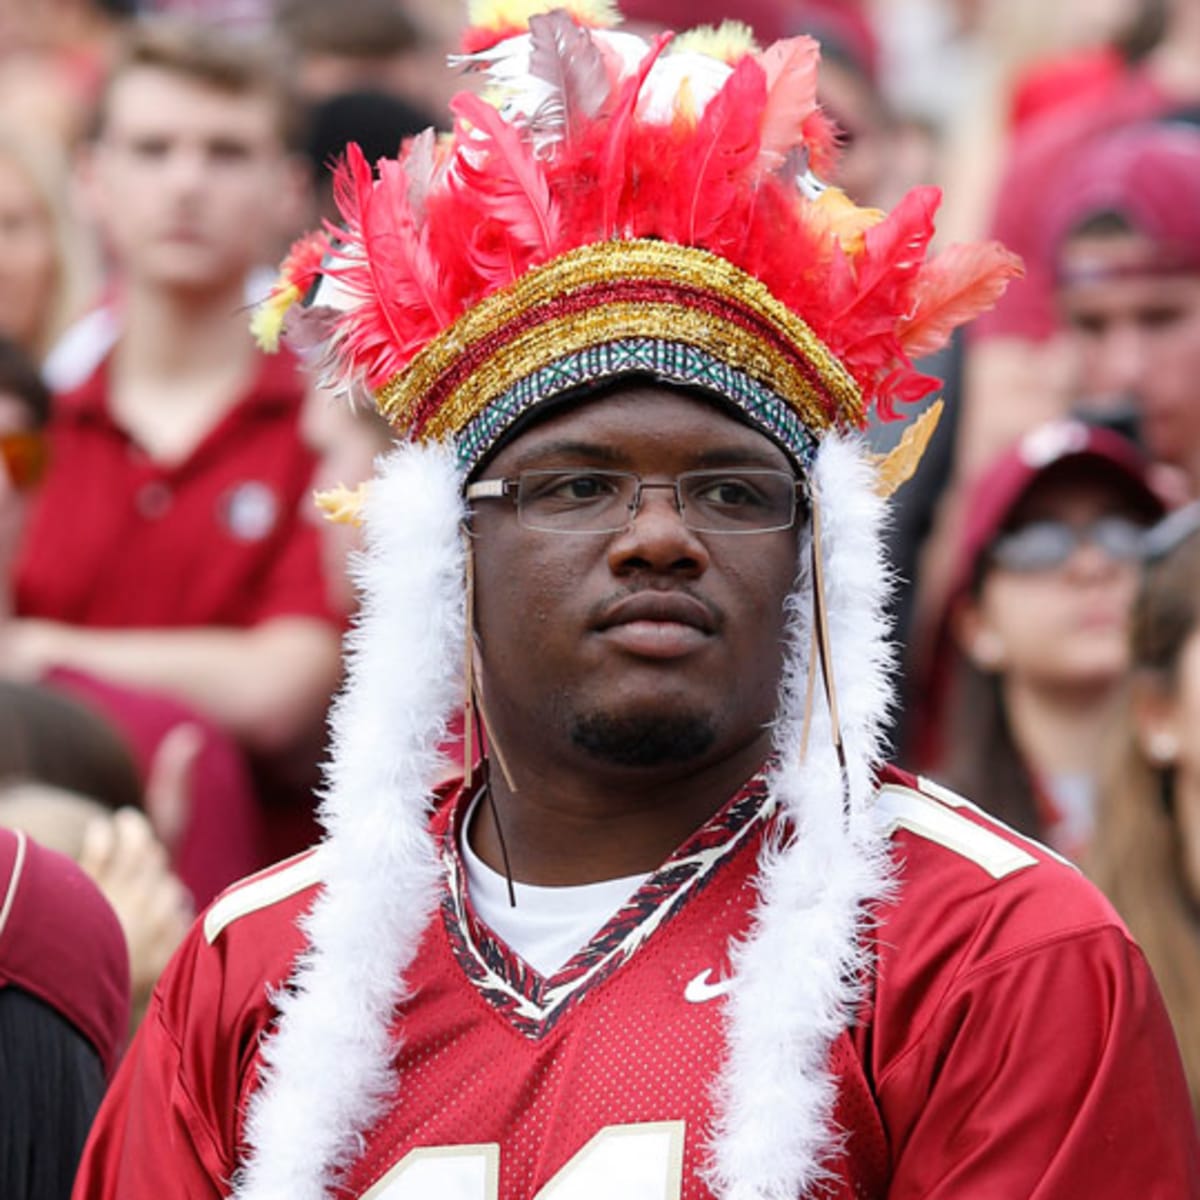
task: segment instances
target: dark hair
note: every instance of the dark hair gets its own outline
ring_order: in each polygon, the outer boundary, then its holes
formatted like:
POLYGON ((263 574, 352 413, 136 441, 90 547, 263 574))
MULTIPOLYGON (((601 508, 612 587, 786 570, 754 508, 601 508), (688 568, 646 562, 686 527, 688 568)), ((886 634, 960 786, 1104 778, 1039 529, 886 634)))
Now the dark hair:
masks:
POLYGON ((85 1140, 106 1086, 99 1054, 78 1029, 55 1010, 16 986, 0 987, 0 1078, 4 1087, 3 1116, 0 1120, 0 1191, 7 1200, 68 1200, 85 1140))
POLYGON ((112 809, 127 806, 141 807, 142 793, 140 779, 129 750, 114 729, 99 714, 66 695, 41 686, 0 680, 0 782, 34 781, 87 796, 112 809))
POLYGON ((1008 720, 999 676, 983 672, 963 654, 958 654, 953 689, 954 702, 949 715, 948 761, 939 776, 950 788, 966 796, 990 814, 1028 836, 1043 840, 1047 834, 1037 808, 1034 778, 1019 751, 1008 720))
POLYGON ((330 54, 377 59, 420 48, 422 41, 421 29, 395 0, 340 0, 335 5, 326 0, 276 0, 275 24, 294 52, 330 54))
POLYGON ((358 143, 369 163, 397 153, 403 140, 436 124, 436 118, 428 111, 389 93, 374 89, 338 93, 314 104, 308 113, 305 152, 310 161, 314 177, 320 178, 350 142, 358 143))
POLYGON ((48 420, 50 405, 50 392, 40 375, 34 362, 24 350, 9 338, 0 336, 0 394, 14 397, 24 405, 35 428, 42 428, 48 420))
MULTIPOLYGON (((1131 709, 1123 736, 1114 743, 1112 759, 1101 788, 1097 827, 1089 858, 1089 872, 1128 924, 1153 969, 1173 1024, 1196 1110, 1200 1113, 1200 897, 1195 896, 1185 863, 1187 839, 1175 807, 1169 800, 1175 768, 1149 761, 1137 734, 1131 709)), ((1185 645, 1200 624, 1200 532, 1189 532, 1185 532, 1147 566, 1132 616, 1131 633, 1134 684, 1170 695, 1176 689, 1179 661, 1185 645)))

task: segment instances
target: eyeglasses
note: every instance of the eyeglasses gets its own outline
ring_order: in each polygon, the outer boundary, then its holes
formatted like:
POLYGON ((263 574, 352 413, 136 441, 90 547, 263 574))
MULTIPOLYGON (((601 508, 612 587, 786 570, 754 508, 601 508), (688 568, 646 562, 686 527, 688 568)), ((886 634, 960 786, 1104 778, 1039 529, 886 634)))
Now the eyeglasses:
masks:
POLYGON ((1119 562, 1134 562, 1143 558, 1145 531, 1143 526, 1127 518, 1112 516, 1100 518, 1082 527, 1055 520, 1035 521, 998 538, 989 551, 993 563, 1012 572, 1027 573, 1051 570, 1064 564, 1081 544, 1095 545, 1112 560, 1119 562))
POLYGON ((670 481, 648 482, 631 472, 585 469, 529 470, 511 478, 481 480, 468 486, 466 496, 469 500, 512 498, 515 502, 520 523, 531 530, 572 534, 620 532, 631 525, 641 508, 645 491, 652 489, 672 489, 675 507, 684 525, 695 532, 718 534, 761 533, 789 529, 795 520, 800 483, 790 472, 755 468, 685 471, 670 481))
POLYGON ((36 485, 44 475, 48 458, 46 438, 38 431, 19 431, 0 434, 0 459, 13 486, 19 490, 26 490, 36 485))

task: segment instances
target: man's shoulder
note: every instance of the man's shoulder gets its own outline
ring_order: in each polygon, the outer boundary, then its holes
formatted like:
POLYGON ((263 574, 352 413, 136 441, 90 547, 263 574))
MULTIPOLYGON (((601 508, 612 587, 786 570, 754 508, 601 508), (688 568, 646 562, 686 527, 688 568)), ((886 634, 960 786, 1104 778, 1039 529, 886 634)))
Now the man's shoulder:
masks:
POLYGON ((317 850, 309 850, 258 872, 230 886, 214 901, 203 915, 200 925, 205 942, 212 947, 236 929, 239 939, 246 935, 253 940, 293 927, 310 906, 322 884, 321 856, 317 850))
POLYGON ((986 943, 992 953, 1007 954, 1046 941, 1107 927, 1124 933, 1124 927, 1109 903, 1073 864, 1045 846, 1013 830, 966 799, 930 780, 890 769, 881 776, 875 812, 887 834, 897 866, 897 895, 888 922, 897 928, 922 927, 933 921, 950 931, 957 929, 978 949, 978 934, 985 929, 992 935, 986 943))

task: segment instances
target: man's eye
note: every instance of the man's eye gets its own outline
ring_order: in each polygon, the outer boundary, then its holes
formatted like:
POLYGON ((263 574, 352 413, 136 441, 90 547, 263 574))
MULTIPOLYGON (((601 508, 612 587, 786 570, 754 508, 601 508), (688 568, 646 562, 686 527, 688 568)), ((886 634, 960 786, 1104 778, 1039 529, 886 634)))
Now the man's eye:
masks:
POLYGON ((725 507, 763 506, 766 501, 760 489, 743 479, 733 477, 717 479, 704 484, 695 494, 695 499, 700 503, 725 507))
POLYGON ((612 480, 592 475, 580 475, 563 477, 555 488, 555 494, 564 499, 580 502, 585 502, 610 496, 615 489, 612 480))
POLYGON ((526 478, 522 490, 527 502, 562 505, 584 505, 609 499, 617 493, 619 486, 617 481, 604 475, 587 473, 549 473, 526 478))

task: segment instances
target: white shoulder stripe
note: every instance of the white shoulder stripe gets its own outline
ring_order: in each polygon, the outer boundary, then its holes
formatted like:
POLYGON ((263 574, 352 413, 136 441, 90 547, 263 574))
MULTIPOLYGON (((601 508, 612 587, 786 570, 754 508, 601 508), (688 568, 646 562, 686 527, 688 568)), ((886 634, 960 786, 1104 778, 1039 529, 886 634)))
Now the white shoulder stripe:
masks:
POLYGON ((974 863, 997 879, 1038 864, 1035 856, 922 792, 898 785, 886 785, 877 793, 876 808, 888 835, 902 828, 954 852, 974 863))
POLYGON ((204 918, 204 936, 211 945, 224 929, 236 920, 286 899, 307 888, 321 882, 320 855, 310 854, 266 876, 250 879, 216 901, 209 909, 204 918))

